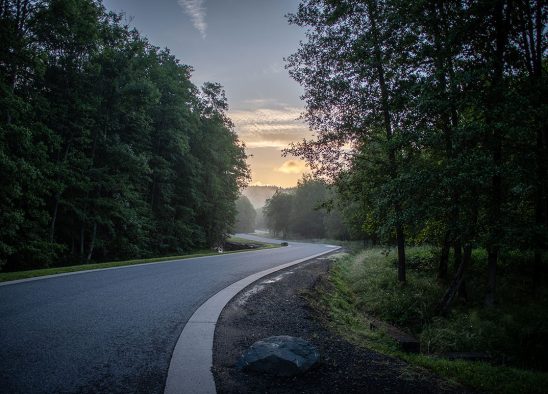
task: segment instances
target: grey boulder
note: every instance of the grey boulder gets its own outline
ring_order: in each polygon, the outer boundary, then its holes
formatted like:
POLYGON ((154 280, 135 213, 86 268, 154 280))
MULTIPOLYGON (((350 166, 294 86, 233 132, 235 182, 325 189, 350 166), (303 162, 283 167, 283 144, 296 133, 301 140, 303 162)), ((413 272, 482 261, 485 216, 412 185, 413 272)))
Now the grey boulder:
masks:
POLYGON ((273 336, 256 342, 244 353, 237 364, 237 368, 248 371, 267 373, 278 376, 293 376, 301 374, 305 372, 319 363, 320 355, 318 350, 308 342, 300 338, 288 336, 273 336))

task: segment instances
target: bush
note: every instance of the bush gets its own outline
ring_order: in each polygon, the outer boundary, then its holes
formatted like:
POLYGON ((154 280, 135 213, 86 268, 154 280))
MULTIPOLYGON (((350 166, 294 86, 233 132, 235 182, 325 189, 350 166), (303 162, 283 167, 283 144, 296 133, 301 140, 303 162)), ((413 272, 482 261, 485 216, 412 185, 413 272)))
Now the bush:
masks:
MULTIPOLYGON (((541 289, 535 297, 531 292, 516 294, 516 289, 523 291, 522 278, 516 277, 501 284, 500 289, 508 293, 506 299, 515 301, 493 310, 483 310, 479 301, 455 308, 449 316, 428 318, 444 289, 438 285, 435 275, 435 252, 424 248, 410 248, 408 254, 416 267, 408 271, 408 283, 403 287, 397 284, 396 273, 390 252, 380 249, 370 249, 355 255, 340 258, 331 270, 330 277, 331 286, 321 298, 330 320, 330 326, 349 341, 402 359, 412 364, 427 368, 440 375, 484 392, 503 393, 543 393, 548 384, 548 373, 519 369, 514 366, 545 370, 547 365, 548 310, 545 306, 546 295, 541 289), (417 355, 400 352, 395 344, 380 330, 371 330, 369 314, 394 323, 419 335, 423 352, 436 353, 471 351, 489 352, 494 358, 497 364, 459 360, 453 361, 421 354, 417 355)), ((473 252, 473 262, 470 274, 480 274, 486 251, 478 250, 473 252)), ((484 280, 484 276, 469 275, 469 287, 473 290, 484 280)))
POLYGON ((445 290, 445 285, 440 285, 436 279, 437 252, 432 248, 424 246, 408 248, 408 268, 407 285, 401 286, 396 279, 396 266, 391 252, 378 248, 365 250, 351 258, 343 259, 334 267, 334 276, 345 283, 356 308, 364 314, 369 314, 395 325, 416 335, 420 340, 423 351, 429 353, 462 352, 478 351, 490 354, 497 363, 544 370, 548 369, 548 311, 546 307, 546 295, 542 288, 534 295, 531 291, 530 278, 518 276, 523 270, 523 255, 506 253, 504 269, 507 275, 500 277, 499 286, 503 302, 495 309, 483 309, 485 250, 474 251, 472 263, 467 278, 470 299, 467 305, 456 303, 451 313, 445 317, 435 316, 434 311, 445 290), (517 263, 510 264, 514 257, 517 263))
MULTIPOLYGON (((436 303, 441 297, 443 290, 432 281, 429 275, 418 271, 413 275, 408 275, 408 284, 403 287, 396 281, 394 267, 388 263, 389 259, 384 251, 380 249, 370 249, 358 255, 349 265, 350 267, 345 279, 349 281, 349 286, 353 293, 357 295, 359 307, 365 312, 369 313, 398 326, 410 328, 412 332, 417 332, 424 323, 430 320, 436 303)), ((421 262, 416 265, 422 264, 429 266, 431 257, 423 258, 419 256, 416 261, 421 262)))

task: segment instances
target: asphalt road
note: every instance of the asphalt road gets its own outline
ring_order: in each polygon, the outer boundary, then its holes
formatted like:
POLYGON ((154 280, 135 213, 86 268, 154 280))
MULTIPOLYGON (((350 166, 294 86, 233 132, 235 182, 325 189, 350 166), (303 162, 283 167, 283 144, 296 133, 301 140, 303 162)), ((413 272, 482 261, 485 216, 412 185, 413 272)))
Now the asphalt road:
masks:
POLYGON ((330 246, 290 242, 289 247, 182 260, 171 262, 101 271, 90 271, 81 274, 56 277, 4 286, 0 286, 0 393, 162 393, 172 352, 176 342, 187 320, 204 301, 228 285, 254 273, 328 250, 330 246))

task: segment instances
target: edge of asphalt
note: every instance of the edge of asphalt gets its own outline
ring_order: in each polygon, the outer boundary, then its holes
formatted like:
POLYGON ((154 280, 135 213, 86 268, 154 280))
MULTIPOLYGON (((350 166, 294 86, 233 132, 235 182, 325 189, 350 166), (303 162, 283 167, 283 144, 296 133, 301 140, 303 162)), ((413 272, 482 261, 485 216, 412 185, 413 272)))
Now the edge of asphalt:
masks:
MULTIPOLYGON (((113 270, 131 268, 167 263, 182 262, 189 260, 193 260, 200 259, 223 256, 229 253, 219 253, 221 254, 216 254, 194 257, 185 257, 177 259, 172 259, 152 262, 132 264, 124 265, 113 267, 89 269, 85 270, 46 275, 0 282, 0 287, 5 286, 34 281, 54 278, 66 276, 90 273, 101 271, 113 270)), ((264 249, 234 251, 229 254, 254 253, 268 251, 274 248, 266 248, 264 249)))
POLYGON ((197 309, 184 326, 173 351, 165 386, 164 394, 200 393, 216 393, 216 389, 213 374, 211 370, 213 361, 213 342, 216 323, 224 307, 242 290, 263 277, 275 272, 341 249, 341 247, 329 245, 330 249, 323 252, 277 266, 248 276, 226 287, 208 299, 197 309))

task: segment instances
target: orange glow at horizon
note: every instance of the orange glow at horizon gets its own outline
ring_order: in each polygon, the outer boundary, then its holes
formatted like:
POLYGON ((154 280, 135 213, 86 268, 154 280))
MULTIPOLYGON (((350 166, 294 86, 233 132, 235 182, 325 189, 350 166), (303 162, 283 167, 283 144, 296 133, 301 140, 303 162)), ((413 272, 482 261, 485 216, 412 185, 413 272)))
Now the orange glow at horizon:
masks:
POLYGON ((272 185, 284 187, 294 187, 303 174, 310 172, 304 161, 292 156, 282 156, 282 149, 288 147, 293 142, 298 142, 305 138, 310 139, 313 135, 299 116, 302 112, 302 108, 288 106, 281 104, 271 104, 266 102, 250 103, 251 109, 229 111, 229 115, 234 124, 240 140, 245 143, 252 179, 249 185, 272 185), (258 104, 258 108, 253 108, 253 104, 258 104))

